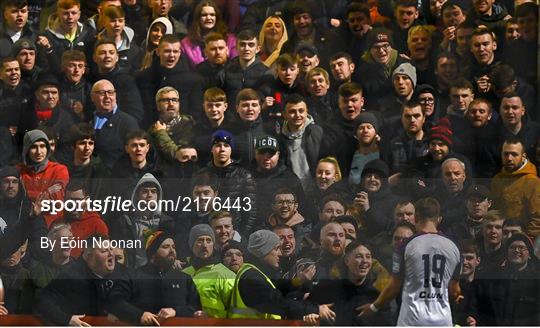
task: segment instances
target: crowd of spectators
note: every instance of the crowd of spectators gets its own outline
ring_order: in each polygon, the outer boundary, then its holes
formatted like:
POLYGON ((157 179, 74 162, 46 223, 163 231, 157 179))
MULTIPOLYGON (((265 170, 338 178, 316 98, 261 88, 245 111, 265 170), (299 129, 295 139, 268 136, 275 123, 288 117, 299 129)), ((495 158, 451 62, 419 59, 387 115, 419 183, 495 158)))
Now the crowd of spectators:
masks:
POLYGON ((401 297, 368 317, 359 316, 358 307, 374 301, 390 280, 394 252, 415 233, 415 202, 429 197, 440 215, 438 229, 458 246, 462 257, 459 298, 451 301, 454 324, 464 326, 540 326, 540 124, 538 66, 538 2, 526 0, 5 0, 1 1, 0 58, 0 315, 33 313, 49 324, 85 326, 84 315, 110 316, 132 324, 155 325, 170 317, 293 319, 321 325, 395 325, 401 297), (55 212, 50 204, 77 204, 55 212))

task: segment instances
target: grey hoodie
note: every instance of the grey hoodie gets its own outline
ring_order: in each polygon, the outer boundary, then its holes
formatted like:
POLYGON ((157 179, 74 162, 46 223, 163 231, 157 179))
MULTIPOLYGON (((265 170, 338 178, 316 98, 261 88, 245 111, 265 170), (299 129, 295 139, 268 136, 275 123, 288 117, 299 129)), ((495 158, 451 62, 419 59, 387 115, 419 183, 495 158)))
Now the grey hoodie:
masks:
POLYGON ((36 172, 40 172, 48 163, 51 152, 49 141, 47 135, 43 131, 39 130, 32 130, 25 133, 23 141, 23 153, 22 151, 23 156, 22 160, 25 165, 29 167, 33 167, 36 172), (47 154, 45 159, 40 163, 35 163, 28 157, 28 153, 32 145, 38 141, 45 141, 47 149, 47 154))
MULTIPOLYGON (((162 188, 158 180, 150 173, 146 173, 138 182, 134 188, 131 196, 132 206, 135 211, 133 215, 125 216, 128 224, 134 231, 136 238, 140 239, 144 245, 146 236, 151 232, 157 231, 161 220, 161 213, 158 208, 156 211, 139 211, 136 202, 138 202, 136 195, 137 189, 144 184, 150 183, 154 185, 158 188, 158 203, 161 201, 163 193, 162 188)), ((135 266, 138 267, 146 264, 147 260, 146 254, 144 248, 137 248, 135 252, 135 266)))

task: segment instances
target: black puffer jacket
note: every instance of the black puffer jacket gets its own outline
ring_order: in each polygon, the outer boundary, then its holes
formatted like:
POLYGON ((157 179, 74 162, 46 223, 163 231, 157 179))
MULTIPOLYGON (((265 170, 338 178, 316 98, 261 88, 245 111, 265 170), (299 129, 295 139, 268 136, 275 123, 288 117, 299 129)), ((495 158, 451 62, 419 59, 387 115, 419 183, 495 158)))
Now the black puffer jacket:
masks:
POLYGON ((237 57, 230 61, 223 71, 220 71, 219 76, 219 82, 222 89, 226 92, 229 108, 234 109, 237 94, 244 88, 252 88, 257 90, 267 79, 271 79, 272 77, 269 73, 268 67, 263 64, 257 56, 256 60, 252 64, 245 69, 242 68, 239 62, 239 58, 237 57))
POLYGON ((90 99, 91 86, 83 77, 77 85, 70 82, 63 76, 60 80, 60 101, 62 105, 70 114, 75 122, 86 122, 91 120, 93 105, 90 99), (83 106, 83 115, 81 116, 76 114, 72 109, 75 102, 80 102, 83 106))
POLYGON ((158 267, 150 263, 131 273, 117 280, 110 294, 111 305, 109 307, 110 312, 122 320, 125 320, 131 323, 138 324, 143 312, 148 312, 157 313, 163 308, 173 308, 176 312, 176 317, 192 317, 194 312, 201 310, 200 298, 195 285, 191 277, 183 272, 175 270, 161 271, 158 267))
POLYGON ((231 211, 234 217, 234 225, 236 230, 240 232, 243 236, 248 236, 259 223, 258 221, 256 201, 256 185, 255 180, 249 171, 233 161, 231 164, 225 167, 217 167, 211 162, 196 174, 200 174, 206 171, 217 176, 218 180, 218 187, 220 200, 219 203, 224 204, 228 197, 231 205, 238 199, 242 208, 238 211, 231 208, 231 211))

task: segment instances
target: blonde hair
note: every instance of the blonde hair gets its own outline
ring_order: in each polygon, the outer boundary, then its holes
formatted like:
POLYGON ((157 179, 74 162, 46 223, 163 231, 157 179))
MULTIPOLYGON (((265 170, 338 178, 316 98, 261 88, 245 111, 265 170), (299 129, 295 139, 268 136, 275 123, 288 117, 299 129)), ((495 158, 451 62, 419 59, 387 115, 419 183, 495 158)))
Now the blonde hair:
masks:
POLYGON ((336 158, 331 156, 330 156, 322 158, 318 162, 318 164, 322 163, 326 163, 333 164, 336 172, 335 174, 336 178, 336 182, 340 181, 342 179, 342 175, 339 164, 336 158))
POLYGON ((436 29, 434 26, 430 25, 417 25, 412 27, 411 27, 408 32, 407 43, 408 45, 410 43, 413 35, 418 32, 423 32, 427 34, 429 42, 431 43, 431 37, 433 33, 436 29))

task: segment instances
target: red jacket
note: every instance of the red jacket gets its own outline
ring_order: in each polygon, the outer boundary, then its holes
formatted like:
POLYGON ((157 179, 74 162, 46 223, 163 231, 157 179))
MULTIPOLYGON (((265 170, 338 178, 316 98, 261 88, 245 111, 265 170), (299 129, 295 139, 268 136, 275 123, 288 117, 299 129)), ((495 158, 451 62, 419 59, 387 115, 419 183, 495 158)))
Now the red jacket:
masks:
MULTIPOLYGON (((70 224, 73 235, 76 240, 85 240, 89 237, 94 234, 99 234, 107 236, 109 235, 109 230, 106 224, 97 212, 84 211, 79 219, 66 221, 66 222, 70 224)), ((74 258, 78 258, 82 254, 83 248, 73 248, 70 255, 74 258)))
MULTIPOLYGON (((21 178, 27 193, 29 199, 33 202, 37 199, 39 195, 46 191, 50 194, 44 199, 57 200, 64 200, 64 190, 69 180, 69 174, 66 166, 55 162, 49 161, 43 170, 37 172, 23 164, 19 164, 18 168, 20 172, 21 178)), ((49 213, 43 213, 48 229, 52 222, 59 217, 60 213, 54 215, 49 213)))

